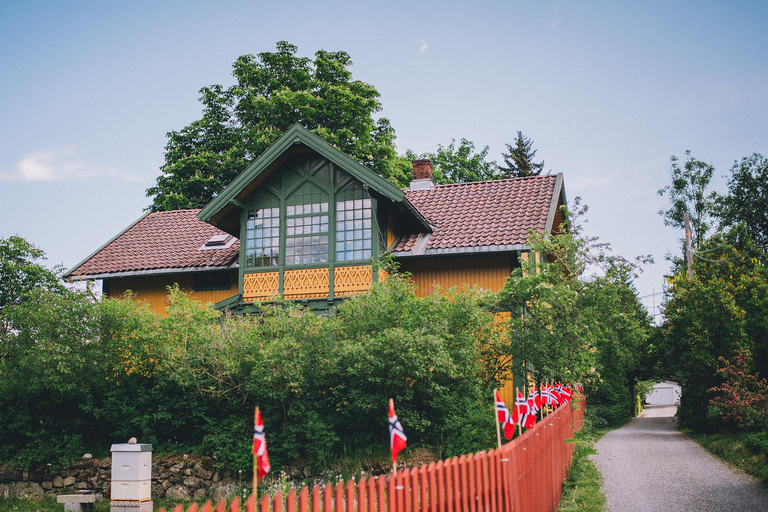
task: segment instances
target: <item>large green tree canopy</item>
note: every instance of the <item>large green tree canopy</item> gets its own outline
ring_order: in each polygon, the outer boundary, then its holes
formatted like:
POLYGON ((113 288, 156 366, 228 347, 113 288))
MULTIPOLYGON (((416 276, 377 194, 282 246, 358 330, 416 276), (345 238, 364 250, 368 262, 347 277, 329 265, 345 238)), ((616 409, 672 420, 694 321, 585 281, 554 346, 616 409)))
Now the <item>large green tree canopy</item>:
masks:
POLYGON ((728 195, 717 198, 721 223, 726 226, 734 226, 742 222, 755 242, 761 246, 764 250, 768 250, 768 159, 758 153, 754 154, 734 163, 728 183, 728 195))
POLYGON ((178 131, 169 131, 164 164, 155 186, 148 189, 147 194, 152 200, 151 211, 203 207, 293 124, 298 123, 309 129, 382 176, 398 184, 406 183, 409 170, 395 154, 394 133, 387 118, 374 119, 374 115, 381 110, 380 95, 372 85, 353 79, 349 68, 352 62, 347 52, 316 51, 314 60, 297 56, 298 47, 281 40, 277 45, 277 51, 239 57, 233 65, 236 84, 230 87, 214 85, 201 89, 202 117, 178 131))

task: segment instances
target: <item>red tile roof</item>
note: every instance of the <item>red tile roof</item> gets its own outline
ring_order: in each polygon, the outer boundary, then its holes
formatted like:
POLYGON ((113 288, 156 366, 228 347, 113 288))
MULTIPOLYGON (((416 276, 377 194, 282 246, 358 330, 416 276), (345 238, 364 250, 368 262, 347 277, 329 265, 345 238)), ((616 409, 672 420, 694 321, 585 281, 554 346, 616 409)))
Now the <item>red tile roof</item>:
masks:
MULTIPOLYGON (((67 277, 71 277, 165 269, 187 269, 193 267, 227 267, 237 260, 239 252, 239 242, 236 238, 227 248, 199 250, 213 235, 226 235, 223 231, 197 218, 198 209, 191 209, 152 213, 144 216, 77 266, 67 273, 67 277)), ((235 237, 227 236, 230 241, 235 237)))
MULTIPOLYGON (((392 249, 395 254, 400 256, 462 252, 479 252, 493 250, 512 250, 512 246, 526 246, 528 229, 544 232, 556 187, 557 175, 436 186, 428 190, 406 190, 406 198, 432 226, 432 233, 415 233, 401 237, 392 249)), ((240 241, 196 217, 199 210, 177 210, 147 214, 66 274, 66 277, 87 277, 134 272, 190 269, 195 267, 224 268, 237 263, 240 241), (226 235, 232 243, 229 247, 212 250, 199 250, 213 235, 226 235)))
POLYGON ((530 228, 541 233, 545 230, 557 179, 556 174, 532 177, 436 186, 431 189, 406 191, 407 200, 434 226, 431 235, 417 233, 402 237, 393 249, 394 253, 431 251, 448 252, 461 249, 480 248, 491 249, 495 247, 527 244, 527 233, 530 228))

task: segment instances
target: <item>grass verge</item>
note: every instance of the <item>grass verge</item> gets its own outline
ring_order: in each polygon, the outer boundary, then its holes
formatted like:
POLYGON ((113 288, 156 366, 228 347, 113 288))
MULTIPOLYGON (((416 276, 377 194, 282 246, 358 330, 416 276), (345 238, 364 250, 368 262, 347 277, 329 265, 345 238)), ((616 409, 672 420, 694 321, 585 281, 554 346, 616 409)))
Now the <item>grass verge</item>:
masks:
POLYGON ((587 419, 582 431, 575 435, 575 444, 573 461, 567 479, 564 483, 560 504, 557 512, 601 512, 606 510, 606 498, 601 490, 602 478, 594 463, 589 459, 589 455, 595 454, 594 443, 612 428, 594 428, 587 419))
MULTIPOLYGON (((57 502, 55 498, 46 497, 39 501, 13 498, 4 499, 0 498, 0 512, 62 512, 65 506, 57 502)), ((179 502, 172 500, 162 500, 153 500, 153 507, 156 512, 160 507, 164 507, 170 512, 179 502)), ((94 504, 93 512, 110 512, 110 502, 108 498, 101 502, 94 504)), ((191 503, 185 503, 185 510, 191 503)))
POLYGON ((724 431, 713 433, 703 433, 688 429, 680 430, 717 457, 734 466, 748 474, 758 478, 763 485, 768 487, 768 456, 760 451, 749 448, 745 440, 745 435, 741 433, 724 431))

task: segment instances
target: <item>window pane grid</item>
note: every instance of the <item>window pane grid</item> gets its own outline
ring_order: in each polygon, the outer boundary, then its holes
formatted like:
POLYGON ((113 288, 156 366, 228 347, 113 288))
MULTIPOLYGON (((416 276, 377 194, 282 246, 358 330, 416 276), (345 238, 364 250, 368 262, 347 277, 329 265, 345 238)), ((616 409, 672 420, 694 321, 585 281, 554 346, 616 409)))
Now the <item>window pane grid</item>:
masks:
POLYGON ((256 211, 249 211, 246 227, 246 267, 277 266, 279 257, 279 245, 280 219, 279 208, 266 208, 256 211))
POLYGON ((336 229, 336 261, 366 260, 371 258, 371 201, 366 192, 358 185, 352 185, 343 192, 336 203, 337 216, 336 229))
POLYGON ((288 199, 286 210, 286 265, 296 265, 328 262, 329 226, 329 204, 324 193, 310 184, 304 186, 288 199))

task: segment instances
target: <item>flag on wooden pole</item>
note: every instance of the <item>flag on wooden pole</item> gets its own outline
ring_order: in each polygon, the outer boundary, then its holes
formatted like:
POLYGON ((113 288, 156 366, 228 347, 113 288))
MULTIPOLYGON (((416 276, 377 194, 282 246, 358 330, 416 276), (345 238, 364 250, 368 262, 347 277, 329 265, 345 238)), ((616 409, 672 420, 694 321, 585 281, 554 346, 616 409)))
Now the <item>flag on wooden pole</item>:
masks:
POLYGON ((394 407, 393 400, 389 399, 389 423, 390 441, 391 455, 393 466, 393 472, 396 468, 396 460, 399 452, 407 446, 407 438, 399 421, 395 412, 394 407))
MULTIPOLYGON (((497 430, 499 426, 498 423, 503 424, 504 432, 506 439, 511 439, 514 432, 514 425, 509 411, 497 390, 494 389, 497 418, 497 430)), ((501 445, 500 440, 500 436, 499 434, 498 444, 501 445)))
POLYGON ((267 452, 266 439, 264 431, 264 426, 260 409, 256 406, 255 411, 254 424, 253 447, 252 451, 254 458, 254 493, 255 493, 258 482, 271 470, 267 452))

